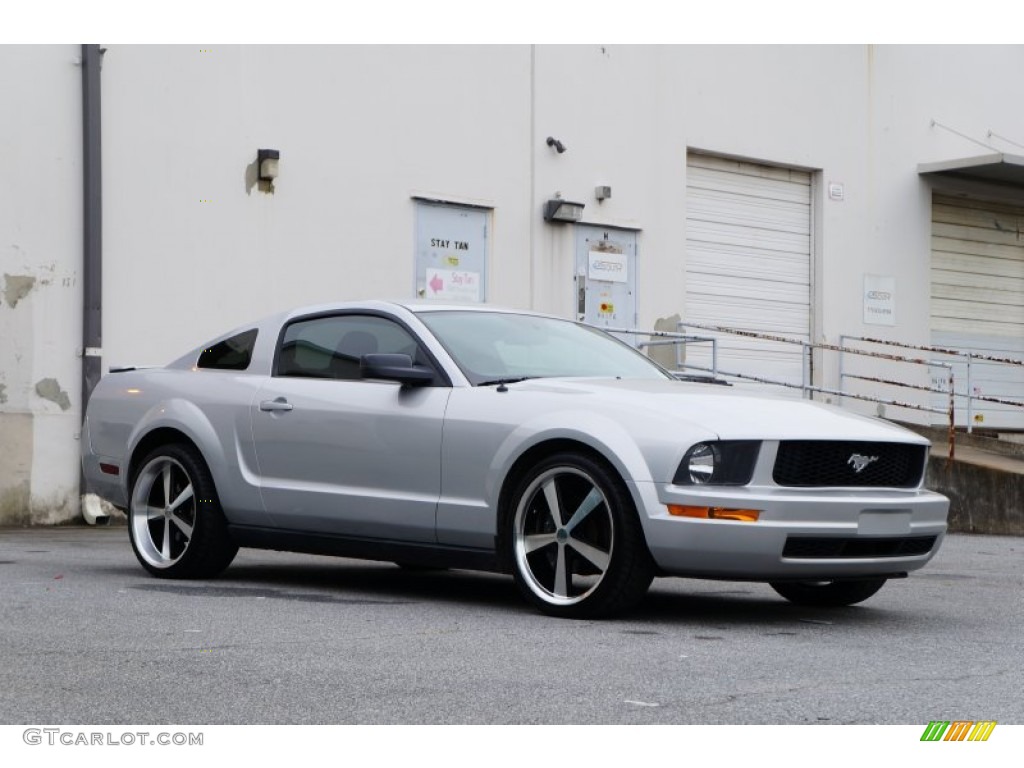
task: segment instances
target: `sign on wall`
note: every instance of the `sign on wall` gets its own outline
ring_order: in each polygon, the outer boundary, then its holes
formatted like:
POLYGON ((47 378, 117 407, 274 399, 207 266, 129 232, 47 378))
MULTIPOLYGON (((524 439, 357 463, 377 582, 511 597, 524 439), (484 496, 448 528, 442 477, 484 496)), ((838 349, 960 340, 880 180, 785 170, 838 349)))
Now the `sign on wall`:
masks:
POLYGON ((489 210, 417 200, 416 237, 415 289, 417 298, 451 302, 482 302, 486 300, 487 227, 489 210))
POLYGON ((592 250, 588 252, 588 279, 593 280, 601 280, 611 282, 624 283, 628 282, 628 266, 626 254, 620 253, 615 253, 592 250))
POLYGON ((866 324, 892 326, 896 325, 895 308, 895 278, 890 276, 883 276, 864 274, 863 321, 866 324))

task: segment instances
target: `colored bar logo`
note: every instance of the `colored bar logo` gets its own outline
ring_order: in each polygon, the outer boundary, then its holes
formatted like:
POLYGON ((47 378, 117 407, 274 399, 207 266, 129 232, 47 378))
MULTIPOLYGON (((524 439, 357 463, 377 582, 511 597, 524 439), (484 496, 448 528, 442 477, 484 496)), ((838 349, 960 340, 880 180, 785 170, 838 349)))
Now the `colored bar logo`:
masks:
POLYGON ((997 724, 996 721, 930 721, 921 737, 920 741, 987 741, 997 724))

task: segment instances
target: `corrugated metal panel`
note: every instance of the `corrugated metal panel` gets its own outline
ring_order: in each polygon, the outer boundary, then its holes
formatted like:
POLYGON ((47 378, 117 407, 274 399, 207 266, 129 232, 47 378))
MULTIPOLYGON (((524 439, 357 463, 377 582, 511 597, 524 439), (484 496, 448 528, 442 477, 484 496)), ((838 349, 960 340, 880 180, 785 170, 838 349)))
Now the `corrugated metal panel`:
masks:
MULTIPOLYGON (((937 195, 933 196, 932 213, 931 320, 932 344, 991 356, 1024 358, 1024 240, 1021 230, 1024 225, 1024 206, 937 195)), ((973 362, 970 387, 979 394, 1003 399, 1024 400, 1024 369, 973 362)), ((973 423, 986 428, 1024 429, 1024 409, 985 403, 975 403, 974 410, 981 418, 973 423)), ((960 390, 967 386, 966 365, 958 364, 954 372, 960 390)), ((966 401, 957 402, 959 424, 966 424, 966 401)))
MULTIPOLYGON (((811 233, 811 175, 807 172, 696 154, 688 155, 686 292, 684 320, 786 335, 810 341, 811 233)), ((801 383, 804 365, 799 346, 724 337, 719 346, 719 365, 722 369, 801 383)), ((686 360, 697 365, 710 365, 708 345, 690 345, 686 360)), ((799 391, 783 390, 799 396, 799 391)))

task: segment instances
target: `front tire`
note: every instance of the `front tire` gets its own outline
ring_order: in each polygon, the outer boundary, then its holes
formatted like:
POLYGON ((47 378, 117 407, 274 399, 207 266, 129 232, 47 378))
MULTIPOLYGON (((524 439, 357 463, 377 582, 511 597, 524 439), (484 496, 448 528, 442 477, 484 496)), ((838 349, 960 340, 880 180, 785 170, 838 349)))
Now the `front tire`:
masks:
POLYGON ((586 455, 570 452, 549 456, 527 472, 518 482, 511 501, 509 541, 514 579, 524 597, 546 614, 568 618, 595 618, 615 614, 631 608, 643 598, 653 578, 655 566, 647 548, 633 501, 621 478, 612 469, 586 455))
POLYGON ((886 582, 887 578, 870 578, 851 580, 781 582, 771 582, 770 585, 776 592, 789 601, 797 605, 819 607, 835 607, 852 605, 864 601, 879 591, 886 582))
POLYGON ((144 457, 132 480, 129 513, 129 530, 132 547, 141 565, 155 577, 180 579, 213 577, 223 571, 235 557, 238 548, 230 539, 210 472, 198 451, 191 446, 183 444, 171 444, 156 448, 144 457))

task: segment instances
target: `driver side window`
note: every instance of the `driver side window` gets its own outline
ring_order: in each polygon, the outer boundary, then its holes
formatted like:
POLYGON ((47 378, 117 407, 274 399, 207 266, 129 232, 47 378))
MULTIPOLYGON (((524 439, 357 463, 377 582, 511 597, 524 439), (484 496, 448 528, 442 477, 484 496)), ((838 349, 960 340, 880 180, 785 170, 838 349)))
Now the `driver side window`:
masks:
POLYGON ((366 354, 379 353, 406 354, 417 363, 421 361, 418 342, 401 326, 387 318, 365 315, 336 315, 296 321, 288 325, 283 335, 277 357, 276 375, 298 377, 355 380, 360 379, 360 358, 366 354))

